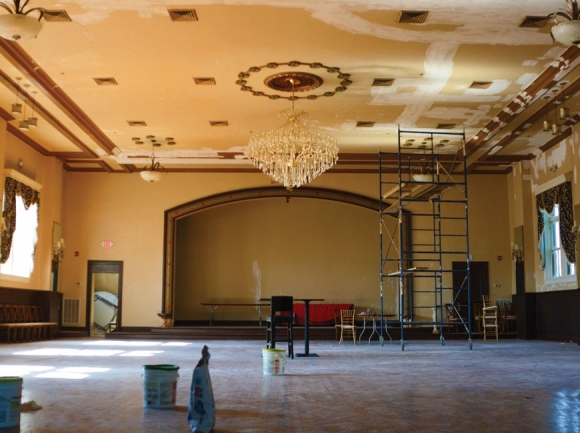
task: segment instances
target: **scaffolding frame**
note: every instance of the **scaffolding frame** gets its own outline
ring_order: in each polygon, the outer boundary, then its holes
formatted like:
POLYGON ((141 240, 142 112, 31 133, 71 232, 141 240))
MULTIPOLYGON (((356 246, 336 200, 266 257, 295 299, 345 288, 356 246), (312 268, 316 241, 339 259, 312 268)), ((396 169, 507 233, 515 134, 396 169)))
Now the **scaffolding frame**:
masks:
POLYGON ((472 319, 468 211, 467 171, 465 147, 465 132, 412 130, 402 130, 398 127, 398 152, 379 152, 380 280, 380 342, 384 345, 384 335, 389 325, 400 327, 401 349, 405 348, 405 328, 433 326, 433 333, 438 333, 441 344, 445 344, 444 330, 463 327, 467 333, 469 350, 472 349, 472 319), (396 279, 395 306, 395 320, 385 320, 384 282, 388 279, 396 279), (385 216, 397 217, 397 223, 390 231, 385 223, 385 216), (466 261, 465 269, 454 269, 452 263, 466 261), (431 309, 431 320, 426 320, 424 312, 431 309), (396 270, 385 269, 396 264, 396 270), (392 179, 395 172, 398 176, 392 179))

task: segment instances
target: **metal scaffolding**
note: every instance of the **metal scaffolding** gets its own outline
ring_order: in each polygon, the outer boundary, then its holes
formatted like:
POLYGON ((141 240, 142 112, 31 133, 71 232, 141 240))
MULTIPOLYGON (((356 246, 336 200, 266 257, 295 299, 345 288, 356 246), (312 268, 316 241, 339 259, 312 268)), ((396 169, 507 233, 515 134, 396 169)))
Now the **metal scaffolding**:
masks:
POLYGON ((381 317, 380 340, 384 344, 383 336, 387 326, 400 327, 401 349, 405 348, 405 329, 433 327, 432 333, 438 333, 441 344, 445 344, 444 333, 453 329, 467 331, 469 349, 472 348, 472 320, 470 292, 470 269, 467 177, 464 132, 398 130, 398 152, 379 152, 380 200, 380 313, 381 317), (387 226, 388 217, 396 217, 396 223, 391 227, 387 226))

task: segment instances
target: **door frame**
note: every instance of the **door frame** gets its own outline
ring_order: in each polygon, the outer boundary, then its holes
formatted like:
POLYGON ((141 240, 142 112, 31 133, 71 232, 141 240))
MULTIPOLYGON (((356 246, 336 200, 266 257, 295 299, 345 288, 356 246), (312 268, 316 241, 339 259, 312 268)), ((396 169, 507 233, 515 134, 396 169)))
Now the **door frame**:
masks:
POLYGON ((87 281, 86 312, 85 329, 90 335, 91 325, 91 315, 93 307, 93 295, 92 278, 94 273, 116 273, 119 275, 118 286, 118 305, 116 322, 117 321, 116 329, 120 331, 122 330, 122 300, 123 266, 123 261, 118 261, 89 260, 87 270, 87 281))

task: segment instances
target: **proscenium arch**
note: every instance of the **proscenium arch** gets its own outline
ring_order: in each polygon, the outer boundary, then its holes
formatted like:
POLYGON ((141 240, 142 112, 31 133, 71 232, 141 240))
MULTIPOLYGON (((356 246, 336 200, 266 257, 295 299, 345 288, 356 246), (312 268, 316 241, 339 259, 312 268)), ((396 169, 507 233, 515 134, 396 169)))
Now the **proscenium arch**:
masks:
MULTIPOLYGON (((162 311, 166 317, 173 317, 174 265, 176 227, 176 221, 201 211, 217 206, 248 200, 271 198, 307 198, 336 201, 365 208, 379 212, 379 200, 353 193, 329 189, 309 187, 302 187, 292 190, 288 190, 282 187, 260 187, 226 192, 198 199, 175 207, 165 211, 164 241, 163 288, 163 300, 162 311)), ((403 223, 403 227, 406 232, 406 237, 410 236, 410 224, 403 223)), ((410 217, 407 213, 403 213, 403 219, 410 217)), ((393 217, 399 217, 395 213, 393 217)))

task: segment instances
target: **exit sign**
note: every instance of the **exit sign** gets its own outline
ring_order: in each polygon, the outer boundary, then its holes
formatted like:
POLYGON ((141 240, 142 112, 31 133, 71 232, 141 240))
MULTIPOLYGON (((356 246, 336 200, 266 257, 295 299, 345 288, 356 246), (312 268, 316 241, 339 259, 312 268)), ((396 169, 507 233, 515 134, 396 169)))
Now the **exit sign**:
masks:
POLYGON ((104 248, 109 248, 114 246, 114 245, 113 241, 107 240, 105 240, 100 243, 100 245, 104 248))

